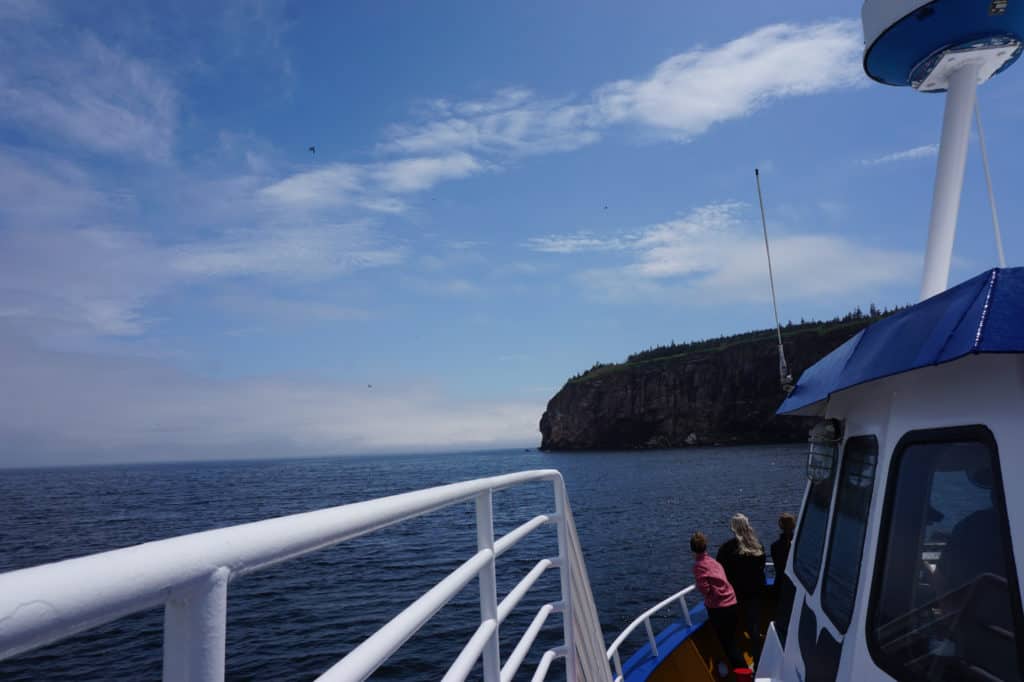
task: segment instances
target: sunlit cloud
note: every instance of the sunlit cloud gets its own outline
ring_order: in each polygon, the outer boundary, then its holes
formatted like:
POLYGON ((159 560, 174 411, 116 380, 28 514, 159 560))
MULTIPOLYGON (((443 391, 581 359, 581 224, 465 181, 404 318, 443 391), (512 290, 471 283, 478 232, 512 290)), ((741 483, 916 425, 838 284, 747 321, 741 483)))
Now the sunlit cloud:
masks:
POLYGON ((862 160, 861 164, 871 166, 896 162, 932 158, 938 155, 938 144, 928 144, 905 150, 879 156, 874 158, 862 160))
POLYGON ((800 26, 788 24, 766 26, 717 47, 692 49, 661 62, 648 77, 614 81, 598 87, 587 97, 546 99, 523 87, 498 90, 491 99, 456 102, 440 100, 431 103, 421 121, 392 126, 381 149, 394 152, 422 154, 454 149, 472 150, 491 156, 538 154, 572 150, 597 142, 612 125, 630 124, 659 132, 682 141, 704 132, 716 123, 747 116, 776 100, 845 88, 861 84, 860 55, 862 48, 859 24, 848 19, 800 26))
POLYGON ((715 124, 749 115, 773 101, 789 97, 808 95, 861 84, 860 57, 862 48, 859 24, 851 19, 804 26, 782 24, 767 26, 715 48, 700 48, 679 54, 659 64, 648 78, 618 81, 598 89, 595 96, 602 115, 608 123, 631 122, 652 127, 683 139, 702 133, 715 124))
MULTIPOLYGON (((611 251, 622 253, 620 265, 583 269, 574 277, 591 298, 609 302, 658 301, 704 305, 729 301, 767 301, 767 268, 763 242, 756 223, 742 219, 746 206, 736 203, 704 205, 684 217, 605 238, 580 240, 577 236, 552 235, 532 240, 528 244, 537 252, 566 254, 586 252, 611 251)), ((773 237, 772 248, 778 291, 788 299, 811 299, 822 296, 870 291, 880 286, 906 282, 913 278, 920 264, 917 254, 860 244, 844 237, 780 232, 773 237)))
POLYGON ((442 181, 467 177, 485 169, 475 158, 463 151, 449 155, 408 157, 385 162, 369 164, 334 163, 321 168, 297 172, 262 188, 259 194, 266 200, 291 208, 318 210, 352 206, 373 212, 396 213, 405 210, 405 203, 399 196, 429 189, 442 181))

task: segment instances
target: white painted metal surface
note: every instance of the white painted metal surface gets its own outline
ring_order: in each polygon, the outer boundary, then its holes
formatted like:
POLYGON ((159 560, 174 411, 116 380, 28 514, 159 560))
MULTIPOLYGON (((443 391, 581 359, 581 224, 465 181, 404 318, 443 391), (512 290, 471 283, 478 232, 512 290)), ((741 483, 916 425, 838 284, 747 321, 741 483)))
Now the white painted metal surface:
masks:
POLYGON ((920 299, 924 300, 945 290, 947 285, 960 202, 972 114, 974 109, 979 64, 972 60, 968 60, 949 76, 948 87, 933 197, 920 299))
MULTIPOLYGON (((556 470, 537 470, 469 481, 358 503, 183 536, 7 573, 0 575, 0 659, 48 644, 133 613, 163 605, 165 610, 163 679, 206 682, 223 680, 228 583, 234 578, 457 503, 476 501, 478 551, 321 676, 320 680, 364 680, 472 579, 479 579, 481 625, 449 670, 445 680, 464 680, 480 657, 486 682, 512 679, 549 612, 562 610, 565 645, 545 653, 545 672, 556 657, 565 657, 567 680, 578 680, 574 628, 600 628, 594 617, 574 624, 571 565, 582 566, 582 557, 575 557, 569 539, 575 537, 563 480, 556 470), (495 578, 495 559, 532 531, 552 521, 557 526, 559 557, 542 561, 499 606, 495 578), (542 571, 555 566, 561 571, 561 602, 544 607, 503 668, 498 647, 499 625, 542 571), (492 492, 540 480, 553 484, 555 513, 535 517, 496 542, 493 532, 492 492)), ((581 668, 608 671, 604 658, 581 668)), ((586 679, 606 681, 599 673, 586 679)))
POLYGON ((983 83, 989 79, 1012 58, 1020 44, 1015 42, 1008 45, 947 51, 923 81, 915 85, 915 89, 922 92, 935 92, 948 89, 951 76, 967 62, 976 65, 975 79, 977 84, 983 83))
POLYGON ((912 12, 928 4, 934 0, 864 0, 861 13, 865 45, 869 47, 892 25, 912 12))
MULTIPOLYGON (((1024 480, 1024 458, 1016 456, 1018 444, 1024 440, 1024 422, 1020 418, 1020 408, 1024 403, 1024 357, 1016 354, 968 356, 952 362, 876 380, 835 393, 828 402, 826 417, 844 419, 846 436, 875 435, 878 440, 878 459, 854 610, 846 634, 837 630, 821 606, 821 578, 814 592, 809 594, 791 570, 792 558, 786 570, 796 588, 789 632, 775 680, 806 679, 796 628, 803 605, 815 613, 818 627, 828 632, 833 639, 844 642, 836 680, 891 680, 890 676, 880 670, 869 653, 866 639, 868 602, 873 579, 889 472, 897 443, 909 431, 982 424, 992 432, 999 449, 1010 533, 1010 546, 1014 550, 1018 586, 1024 585, 1024 566, 1020 548, 1024 546, 1024 498, 1012 494, 1015 482, 1024 480)), ((830 534, 834 510, 830 506, 826 536, 830 534)), ((770 650, 767 643, 762 658, 778 653, 770 650)))

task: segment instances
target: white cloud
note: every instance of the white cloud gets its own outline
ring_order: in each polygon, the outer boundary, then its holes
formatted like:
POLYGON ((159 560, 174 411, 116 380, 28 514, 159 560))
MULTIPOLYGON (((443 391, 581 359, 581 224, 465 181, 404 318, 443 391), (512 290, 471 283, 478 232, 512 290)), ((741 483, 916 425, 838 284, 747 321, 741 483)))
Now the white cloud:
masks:
MULTIPOLYGON (((72 335, 128 336, 143 333, 148 321, 143 311, 155 298, 172 290, 214 278, 261 276, 284 280, 325 280, 361 270, 396 265, 406 257, 403 248, 379 246, 375 233, 364 225, 338 225, 283 230, 262 229, 232 234, 220 240, 191 242, 177 246, 161 246, 134 232, 110 227, 19 229, 0 230, 0 318, 17 323, 25 333, 36 332, 41 336, 72 335)), ((266 312, 324 320, 357 319, 362 313, 356 309, 311 302, 304 304, 272 300, 262 302, 266 312)))
POLYGON ((674 56, 658 65, 650 77, 639 80, 622 80, 600 88, 595 95, 599 108, 608 122, 631 121, 663 130, 684 139, 704 132, 713 124, 749 115, 774 99, 817 93, 858 84, 863 80, 860 68, 861 42, 859 24, 852 19, 805 26, 782 24, 764 27, 716 48, 697 49, 674 56))
POLYGON ((81 222, 94 219, 115 207, 117 203, 91 185, 88 174, 74 165, 40 152, 30 161, 13 155, 9 149, 0 147, 0 226, 41 226, 81 222))
POLYGON ((481 166, 471 155, 464 153, 457 153, 448 156, 437 157, 408 158, 377 165, 371 171, 372 177, 379 182, 385 191, 399 193, 415 192, 427 189, 444 180, 462 178, 481 170, 481 166))
POLYGON ((930 158, 937 156, 938 152, 938 144, 928 144, 901 151, 883 155, 875 158, 862 160, 862 165, 876 165, 902 161, 930 158))
POLYGON ((627 247, 628 242, 619 237, 605 238, 599 237, 587 232, 579 232, 569 235, 549 235, 527 239, 527 246, 532 250, 544 253, 559 253, 566 254, 587 251, 598 251, 619 250, 627 247))
POLYGON ((460 178, 482 171, 484 167, 469 154, 458 152, 449 155, 412 157, 372 164, 337 163, 313 170, 299 172, 262 188, 259 193, 264 199, 286 207, 319 210, 352 206, 375 212, 398 213, 406 209, 403 201, 395 196, 426 190, 445 180, 460 178))
POLYGON ((607 127, 616 124, 638 124, 683 140, 703 132, 716 123, 746 116, 776 99, 823 92, 862 83, 860 56, 862 48, 859 24, 849 19, 802 26, 783 24, 767 26, 715 48, 699 48, 673 56, 657 66, 648 78, 615 81, 599 87, 586 98, 545 99, 524 88, 501 89, 490 99, 459 102, 440 100, 432 103, 422 122, 393 126, 382 149, 407 153, 432 153, 454 149, 471 149, 487 155, 519 155, 571 150, 597 142, 607 127))
POLYGON ((10 465, 26 464, 22 453, 31 452, 33 465, 71 463, 86 458, 112 460, 310 455, 532 445, 537 442, 537 421, 543 409, 542 398, 528 402, 453 399, 431 385, 389 385, 385 382, 355 383, 275 380, 262 378, 227 381, 204 380, 149 360, 46 351, 0 333, 5 390, 0 393, 0 462, 10 465))
POLYGON ((168 80, 155 69, 141 61, 105 45, 90 34, 68 40, 66 34, 52 39, 46 34, 16 23, 5 31, 0 42, 0 118, 60 139, 60 143, 73 143, 91 151, 153 161, 165 161, 170 158, 177 118, 177 93, 168 80))
POLYGON ((425 122, 393 126, 388 133, 390 140, 382 148, 403 153, 430 153, 454 149, 470 149, 495 154, 530 154, 572 150, 595 142, 599 137, 594 108, 587 104, 570 104, 564 101, 540 99, 526 89, 504 89, 497 92, 491 99, 454 103, 443 100, 433 103, 425 122))
POLYGON ((348 205, 354 201, 356 196, 362 192, 362 169, 358 165, 343 163, 336 163, 314 170, 297 173, 263 188, 260 192, 266 198, 286 205, 298 205, 314 208, 348 205))
POLYGON ((140 333, 144 325, 141 310, 144 303, 165 288, 171 279, 160 253, 137 236, 125 231, 97 228, 73 229, 37 229, 19 228, 0 231, 0 317, 15 322, 25 330, 40 328, 60 332, 77 332, 83 330, 93 333, 112 335, 130 335, 140 333))
MULTIPOLYGON (((94 184, 102 181, 74 164, 41 153, 21 159, 0 146, 0 318, 18 322, 23 331, 43 338, 139 335, 149 326, 145 308, 163 294, 209 280, 253 276, 288 282, 331 279, 367 269, 396 265, 406 258, 406 246, 383 241, 378 229, 368 221, 333 222, 321 216, 280 215, 266 212, 254 197, 259 180, 250 176, 205 180, 174 175, 172 185, 158 197, 172 209, 187 204, 187 214, 199 222, 195 231, 180 229, 173 239, 156 240, 149 231, 137 228, 141 222, 134 193, 118 188, 104 192, 94 184)), ((311 317, 343 317, 338 311, 307 309, 311 317)))
MULTIPOLYGON (((610 238, 587 241, 573 237, 550 236, 530 241, 533 250, 560 253, 612 250, 622 252, 624 262, 618 266, 584 269, 576 277, 585 290, 596 299, 617 302, 640 300, 674 301, 678 303, 719 303, 725 301, 763 301, 768 299, 767 268, 762 238, 756 222, 742 220, 743 204, 727 203, 704 206, 679 219, 669 221, 610 238), (553 244, 567 247, 560 249, 549 248, 553 244)), ((872 290, 883 285, 906 282, 920 267, 919 255, 864 245, 833 235, 796 234, 778 230, 771 243, 779 296, 792 300, 872 290)))
POLYGON ((404 259, 404 250, 399 247, 385 247, 378 244, 376 236, 367 225, 358 223, 282 229, 263 229, 230 233, 220 240, 200 242, 178 247, 171 262, 174 270, 187 275, 209 277, 248 275, 270 275, 300 279, 317 279, 349 273, 355 270, 397 264, 404 259))

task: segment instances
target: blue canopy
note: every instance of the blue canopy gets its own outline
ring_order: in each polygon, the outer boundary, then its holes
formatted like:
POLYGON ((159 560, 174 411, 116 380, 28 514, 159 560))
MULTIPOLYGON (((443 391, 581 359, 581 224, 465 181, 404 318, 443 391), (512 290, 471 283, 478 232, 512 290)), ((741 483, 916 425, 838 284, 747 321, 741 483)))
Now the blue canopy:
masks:
POLYGON ((832 393, 870 381, 924 367, 949 362, 970 354, 1024 352, 1024 268, 991 269, 944 292, 868 326, 804 372, 794 390, 777 410, 779 414, 791 413, 828 398, 832 393))

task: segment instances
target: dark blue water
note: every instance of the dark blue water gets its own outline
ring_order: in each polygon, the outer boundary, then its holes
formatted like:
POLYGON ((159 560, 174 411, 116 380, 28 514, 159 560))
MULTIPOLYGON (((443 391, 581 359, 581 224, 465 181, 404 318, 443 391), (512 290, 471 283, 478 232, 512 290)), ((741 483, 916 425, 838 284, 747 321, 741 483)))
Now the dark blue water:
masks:
MULTIPOLYGON (((450 482, 532 468, 558 468, 565 478, 604 631, 608 642, 639 613, 692 581, 688 537, 693 530, 703 529, 716 545, 728 538, 728 517, 737 510, 748 514, 766 545, 772 540, 779 511, 797 512, 805 483, 803 447, 769 446, 668 451, 553 454, 515 451, 458 454, 94 467, 0 472, 0 572, 186 533, 361 500, 450 482)), ((229 590, 227 670, 231 680, 308 680, 316 677, 476 550, 473 506, 464 504, 235 580, 229 590)), ((0 680, 143 680, 160 678, 162 611, 156 609, 0 663, 0 680)), ((472 583, 378 671, 374 679, 407 680, 438 679, 479 623, 477 592, 472 583)), ((495 496, 495 524, 498 535, 552 507, 550 485, 536 485, 495 496)), ((557 553, 553 528, 543 528, 498 560, 499 597, 540 559, 557 553)), ((502 627, 502 656, 507 656, 541 604, 558 598, 558 571, 549 571, 502 627)), ((555 615, 549 622, 529 661, 560 640, 560 619, 555 615)))

